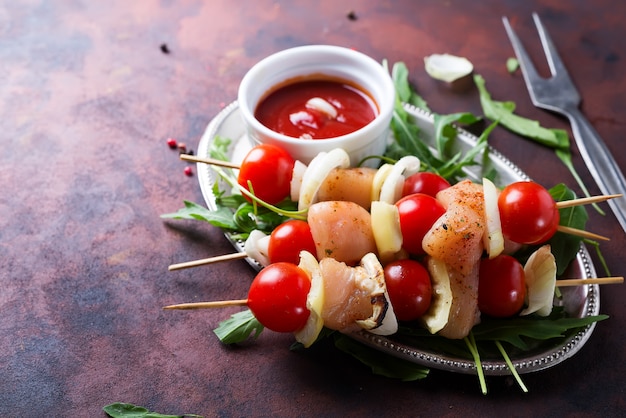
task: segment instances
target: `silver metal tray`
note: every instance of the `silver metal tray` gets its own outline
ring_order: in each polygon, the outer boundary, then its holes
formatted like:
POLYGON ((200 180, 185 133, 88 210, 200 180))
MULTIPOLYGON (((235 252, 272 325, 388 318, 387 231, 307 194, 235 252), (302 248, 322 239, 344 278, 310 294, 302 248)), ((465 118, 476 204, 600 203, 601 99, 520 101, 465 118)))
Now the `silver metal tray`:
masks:
MULTIPOLYGON (((467 374, 476 374, 475 362, 470 358, 447 354, 405 344, 394 340, 393 336, 383 337, 363 331, 350 336, 376 349, 418 364, 426 367, 467 374)), ((551 340, 529 351, 525 351, 517 355, 511 354, 511 359, 519 374, 542 370, 556 365, 571 357, 581 349, 590 337, 595 327, 594 323, 577 332, 572 332, 555 342, 551 340)), ((237 103, 233 102, 222 110, 209 124, 198 146, 197 154, 202 157, 208 156, 212 142, 217 135, 233 140, 228 154, 233 162, 240 162, 250 146, 240 114, 237 103)), ((570 317, 582 317, 599 315, 599 285, 586 285, 561 288, 562 299, 560 301, 570 317)), ((529 180, 528 176, 509 160, 491 147, 487 164, 497 172, 499 184, 506 184, 521 180, 529 180)), ((576 258, 570 265, 566 274, 568 278, 596 277, 596 272, 586 248, 582 245, 576 258)), ((215 180, 215 174, 209 165, 199 163, 197 169, 200 186, 208 208, 216 209, 215 198, 212 190, 215 180)), ((427 145, 434 147, 433 115, 407 104, 406 109, 420 128, 427 145)), ((510 374, 508 367, 501 357, 480 357, 485 375, 505 375, 510 374)), ((464 151, 476 145, 477 137, 460 129, 455 146, 464 151)), ((481 181, 481 166, 466 170, 467 177, 476 181, 481 181)), ((226 236, 238 252, 243 250, 243 242, 235 240, 228 232, 226 236)), ((260 270, 260 265, 248 257, 249 264, 256 270, 260 270)))

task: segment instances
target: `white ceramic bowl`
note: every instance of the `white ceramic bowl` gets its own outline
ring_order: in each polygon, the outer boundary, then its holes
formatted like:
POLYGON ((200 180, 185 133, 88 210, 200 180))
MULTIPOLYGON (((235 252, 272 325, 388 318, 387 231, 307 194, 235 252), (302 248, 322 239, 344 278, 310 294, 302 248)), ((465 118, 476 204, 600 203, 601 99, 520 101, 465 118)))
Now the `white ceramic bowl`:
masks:
MULTIPOLYGON (((238 102, 248 135, 254 145, 261 143, 271 143, 281 146, 295 158, 306 164, 320 152, 342 147, 350 155, 352 164, 358 163, 362 158, 373 155, 380 155, 384 153, 389 135, 389 128, 395 102, 395 89, 390 76, 380 63, 362 53, 343 47, 324 45, 312 45, 287 49, 269 56, 252 67, 242 80, 238 92, 238 102), (364 127, 352 133, 333 138, 312 140, 308 140, 291 137, 275 132, 262 124, 254 116, 256 107, 261 99, 276 87, 292 79, 296 80, 303 77, 314 78, 317 73, 334 78, 351 82, 359 86, 371 95, 378 107, 378 114, 374 120, 364 127)), ((379 160, 369 161, 369 165, 377 164, 379 160)))

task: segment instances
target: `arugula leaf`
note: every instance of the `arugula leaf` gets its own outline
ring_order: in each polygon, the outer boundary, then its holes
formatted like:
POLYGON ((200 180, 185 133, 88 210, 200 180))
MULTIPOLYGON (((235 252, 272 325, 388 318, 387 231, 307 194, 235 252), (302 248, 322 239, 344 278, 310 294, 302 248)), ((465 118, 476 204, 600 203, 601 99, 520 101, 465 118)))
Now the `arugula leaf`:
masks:
MULTIPOLYGON (((252 230, 257 229, 264 232, 269 233, 277 226, 286 220, 285 216, 279 214, 272 210, 266 208, 255 206, 247 201, 240 195, 231 195, 224 197, 218 197, 216 201, 218 202, 216 210, 211 210, 201 205, 188 201, 184 201, 185 207, 178 210, 177 212, 161 215, 161 218, 172 219, 184 219, 205 221, 213 225, 228 231, 239 232, 239 237, 245 239, 252 230)), ((279 205, 282 209, 289 210, 294 210, 296 203, 289 200, 286 200, 279 205)))
POLYGON ((248 339, 254 331, 253 339, 257 339, 265 327, 257 320, 249 309, 234 314, 228 319, 221 322, 214 332, 223 344, 232 344, 242 342, 248 339))
MULTIPOLYGON (((568 169, 583 192, 584 195, 588 197, 590 196, 590 194, 582 180, 576 171, 572 161, 572 156, 570 150, 556 149, 555 154, 568 169)), ((597 212, 602 215, 605 215, 605 212, 599 207, 597 203, 593 203, 592 205, 597 212)))
POLYGON ((524 137, 530 138, 542 144, 552 148, 568 150, 570 146, 569 139, 565 131, 556 129, 549 129, 541 127, 537 121, 531 120, 514 114, 515 109, 515 105, 512 101, 502 102, 493 100, 486 88, 484 78, 476 73, 474 80, 480 94, 480 101, 485 116, 493 121, 499 121, 501 125, 514 132, 524 137))
POLYGON ((507 71, 510 73, 514 73, 519 67, 519 62, 516 58, 511 57, 507 59, 506 64, 507 71))
POLYGON ((457 123, 466 125, 470 125, 481 119, 470 113, 465 112, 461 113, 456 113, 445 115, 434 114, 434 127, 436 143, 436 147, 440 157, 447 155, 447 150, 449 145, 456 137, 458 132, 456 127, 452 124, 457 123))
POLYGON ((517 382, 522 391, 526 393, 528 392, 528 390, 517 371, 510 358, 508 354, 502 345, 500 341, 495 341, 495 344, 505 361, 509 370, 512 374, 517 382))
POLYGON ((478 348, 473 332, 470 332, 468 336, 464 337, 463 340, 471 354, 475 364, 481 390, 482 394, 485 395, 487 394, 487 387, 481 360, 478 348))
POLYGON ((435 168, 443 164, 431 152, 428 147, 423 141, 419 139, 419 129, 417 125, 410 120, 411 116, 406 111, 403 107, 402 103, 397 102, 394 111, 391 123, 391 127, 395 141, 388 148, 385 153, 389 158, 398 159, 407 155, 413 155, 420 159, 420 161, 428 167, 435 168))
MULTIPOLYGON (((498 124, 498 122, 494 122, 482 132, 475 145, 473 148, 466 152, 465 156, 462 157, 460 153, 459 153, 453 157, 448 158, 448 162, 439 168, 439 174, 453 182, 458 181, 458 176, 465 174, 461 171, 464 167, 476 165, 478 164, 475 159, 479 153, 488 151, 488 137, 498 124)), ((483 177, 489 177, 488 173, 483 173, 483 177)), ((483 164, 483 169, 487 167, 486 164, 483 164)))
MULTIPOLYGON (((398 62, 393 65, 392 74, 392 78, 396 92, 396 100, 392 119, 390 124, 395 140, 386 150, 385 155, 392 159, 399 159, 404 156, 409 155, 413 155, 419 158, 421 162, 430 167, 438 167, 441 163, 432 154, 426 145, 419 138, 419 129, 412 120, 410 115, 404 108, 403 103, 410 103, 419 108, 430 111, 425 101, 418 95, 410 84, 408 78, 408 70, 406 66, 403 62, 398 62)), ((384 66, 387 67, 387 62, 384 60, 384 66)))
POLYGON ((216 135, 212 141, 209 153, 212 158, 224 161, 229 161, 228 150, 232 142, 231 139, 216 135))
POLYGON ((401 359, 371 348, 352 339, 340 333, 335 333, 335 346, 342 351, 352 356, 364 364, 370 367, 374 374, 397 379, 404 381, 411 381, 423 379, 428 375, 429 369, 423 367, 409 361, 401 359))
MULTIPOLYGON (((576 256, 581 244, 582 238, 557 231, 557 232, 549 241, 552 253, 554 254, 557 266, 557 275, 561 275, 576 256)), ((581 230, 585 229, 588 218, 587 210, 582 206, 576 206, 569 208, 559 209, 560 219, 559 224, 581 230)), ((548 190, 555 201, 572 200, 576 198, 575 193, 563 184, 559 184, 548 190)))
POLYGON ((435 141, 438 152, 438 157, 434 155, 430 149, 420 137, 421 132, 403 106, 403 102, 408 103, 432 113, 424 101, 415 91, 408 81, 408 71, 405 63, 399 62, 393 65, 392 75, 397 95, 391 126, 395 141, 388 146, 385 155, 392 159, 399 159, 404 156, 411 155, 418 157, 427 170, 435 172, 452 181, 456 180, 458 175, 461 175, 463 167, 476 164, 474 157, 483 149, 481 145, 464 157, 459 153, 451 156, 448 149, 457 135, 457 128, 453 125, 456 123, 468 125, 480 120, 480 118, 468 112, 445 115, 434 114, 435 141))
MULTIPOLYGON (((398 62, 393 65, 391 76, 395 86, 397 95, 400 102, 408 103, 416 107, 429 112, 431 111, 428 106, 426 101, 419 95, 411 85, 408 78, 409 72, 405 63, 401 62, 398 62)), ((387 66, 386 61, 384 66, 387 66)))
POLYGON ((190 417, 203 418, 199 415, 192 414, 174 415, 167 415, 149 411, 147 408, 127 403, 121 403, 117 402, 103 407, 103 411, 113 418, 179 418, 190 417))
POLYGON ((184 219, 205 221, 213 225, 224 229, 233 230, 237 230, 238 226, 234 220, 232 211, 227 206, 221 206, 216 210, 210 210, 207 208, 198 204, 185 200, 184 203, 185 206, 176 212, 167 214, 162 214, 160 218, 173 219, 184 219))
POLYGON ((530 347, 527 341, 522 338, 525 337, 535 340, 545 340, 562 337, 566 331, 584 327, 593 323, 607 319, 607 315, 590 316, 581 318, 559 317, 555 318, 555 316, 563 314, 561 310, 555 309, 556 312, 545 318, 534 316, 499 319, 491 319, 475 326, 472 330, 472 332, 477 341, 504 341, 522 350, 528 350, 530 347))
MULTIPOLYGON (((237 226, 237 230, 248 233, 255 229, 262 231, 269 234, 280 224, 285 221, 285 216, 264 208, 255 207, 254 205, 244 201, 235 211, 233 217, 234 221, 237 226)), ((289 207, 293 206, 290 201, 289 207)), ((279 205, 284 208, 286 205, 279 205)))

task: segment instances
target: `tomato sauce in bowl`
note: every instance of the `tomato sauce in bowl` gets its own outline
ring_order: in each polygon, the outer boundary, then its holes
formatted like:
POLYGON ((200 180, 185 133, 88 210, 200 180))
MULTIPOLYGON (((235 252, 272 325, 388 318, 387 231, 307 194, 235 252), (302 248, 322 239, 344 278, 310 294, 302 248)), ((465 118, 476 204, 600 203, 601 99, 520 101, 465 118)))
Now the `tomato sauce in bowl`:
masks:
POLYGON ((255 110, 255 116, 262 124, 276 132, 293 138, 310 139, 325 139, 337 137, 351 133, 360 129, 375 119, 378 113, 377 105, 371 97, 361 89, 341 80, 323 79, 305 79, 284 84, 267 94, 259 103, 255 110))
MULTIPOLYGON (((243 77, 238 90, 238 104, 242 120, 246 128, 246 134, 252 146, 264 143, 270 143, 281 147, 295 159, 307 165, 321 152, 327 152, 340 147, 349 154, 351 162, 355 164, 369 157, 382 155, 386 149, 390 132, 390 125, 396 100, 393 81, 387 69, 374 59, 352 49, 329 45, 307 45, 279 51, 259 61, 243 77), (344 133, 338 130, 343 128, 334 123, 329 124, 327 119, 339 120, 346 117, 341 108, 356 107, 340 101, 335 104, 332 97, 324 96, 319 87, 325 83, 313 83, 313 93, 305 95, 299 109, 283 110, 281 104, 267 112, 274 121, 263 120, 261 102, 283 89, 290 90, 301 82, 307 82, 297 87, 307 86, 309 81, 331 81, 335 83, 332 88, 342 90, 342 96, 355 94, 361 102, 355 112, 347 118, 350 132, 344 133), (318 128, 305 130, 279 127, 275 120, 287 121, 292 125, 306 126, 305 122, 318 128), (367 122, 362 120, 360 129, 352 123, 365 114, 369 114, 372 119, 367 122), (323 118, 314 118, 307 113, 308 108, 320 111, 323 118), (329 131, 321 130, 320 119, 329 131), (316 138, 324 140, 305 140, 300 138, 316 138)), ((379 159, 371 158, 364 161, 364 165, 374 167, 379 163, 379 159)), ((292 100, 286 102, 291 105, 292 100)))

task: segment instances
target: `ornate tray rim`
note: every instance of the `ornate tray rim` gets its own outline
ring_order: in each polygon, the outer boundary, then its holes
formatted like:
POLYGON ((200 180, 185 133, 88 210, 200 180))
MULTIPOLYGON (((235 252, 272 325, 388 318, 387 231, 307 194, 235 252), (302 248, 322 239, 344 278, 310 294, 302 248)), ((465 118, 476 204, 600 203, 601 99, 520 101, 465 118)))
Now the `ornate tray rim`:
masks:
MULTIPOLYGON (((391 337, 383 337, 363 331, 351 334, 352 338, 381 351, 426 367, 447 371, 466 374, 476 374, 476 366, 473 360, 411 347, 405 344, 397 342, 391 337)), ((519 374, 540 371, 557 365, 576 354, 583 347, 590 337, 595 327, 595 322, 578 331, 565 337, 558 345, 530 353, 526 356, 510 358, 519 374)), ((235 142, 230 153, 242 156, 244 151, 236 149, 238 144, 244 148, 249 147, 243 123, 239 118, 238 103, 234 101, 225 107, 208 125, 198 145, 197 154, 202 157, 208 156, 211 143, 217 134, 228 137, 235 142), (223 135, 222 130, 234 131, 235 135, 223 135)), ((579 317, 599 315, 600 305, 599 286, 597 284, 562 289, 564 300, 572 302, 564 304, 566 308, 570 305, 574 307, 570 314, 579 317)), ((493 164, 499 175, 504 177, 506 183, 513 181, 531 179, 522 170, 495 149, 489 147, 489 162, 493 164)), ((216 209, 213 188, 215 178, 214 172, 208 164, 197 163, 198 178, 203 196, 209 209, 216 209)), ((581 245, 576 258, 570 267, 571 277, 596 277, 595 269, 585 245, 581 245)), ((416 124, 432 138, 434 115, 410 105, 405 105, 405 109, 413 117, 416 124)), ((510 375, 509 367, 503 359, 481 359, 484 375, 510 375)), ((466 150, 474 146, 477 141, 476 136, 460 128, 456 141, 460 149, 466 150)), ((243 251, 243 244, 228 233, 224 234, 237 251, 243 251)), ((480 173, 476 170, 467 169, 466 173, 470 179, 480 180, 480 173)), ((257 271, 262 267, 255 261, 247 257, 248 264, 257 271)))

